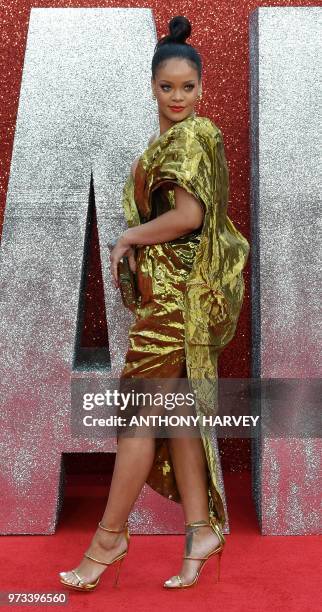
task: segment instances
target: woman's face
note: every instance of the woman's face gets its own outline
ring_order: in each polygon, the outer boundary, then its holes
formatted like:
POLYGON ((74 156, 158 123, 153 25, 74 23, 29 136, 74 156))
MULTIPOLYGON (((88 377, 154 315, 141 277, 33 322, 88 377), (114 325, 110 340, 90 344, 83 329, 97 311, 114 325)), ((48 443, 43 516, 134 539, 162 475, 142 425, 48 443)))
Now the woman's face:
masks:
POLYGON ((159 65, 156 71, 155 79, 152 78, 151 82, 152 88, 157 100, 159 113, 171 122, 181 121, 192 113, 201 89, 201 82, 198 81, 198 71, 189 62, 182 58, 172 58, 159 65), (172 107, 178 107, 178 111, 177 109, 172 107))

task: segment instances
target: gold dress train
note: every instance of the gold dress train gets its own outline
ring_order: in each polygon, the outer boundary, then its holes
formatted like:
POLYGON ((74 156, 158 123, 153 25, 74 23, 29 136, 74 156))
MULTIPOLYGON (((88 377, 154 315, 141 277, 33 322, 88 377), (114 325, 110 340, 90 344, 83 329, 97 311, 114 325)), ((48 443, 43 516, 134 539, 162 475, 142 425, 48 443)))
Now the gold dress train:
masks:
MULTIPOLYGON (((136 247, 136 274, 139 296, 135 311, 135 320, 129 331, 129 345, 121 378, 177 378, 186 377, 191 380, 212 381, 216 379, 218 354, 233 337, 244 295, 243 269, 247 261, 249 246, 247 241, 234 226, 227 214, 229 179, 221 131, 209 118, 193 115, 173 125, 148 147, 139 159, 134 178, 129 175, 124 186, 122 203, 128 225, 135 226, 150 220, 175 207, 173 184, 179 185, 197 198, 205 212, 203 224, 199 230, 169 242, 136 247)), ((157 492, 176 502, 181 501, 176 482, 167 439, 158 438, 156 442, 155 458, 147 482, 157 492)), ((225 521, 224 505, 218 487, 217 464, 210 436, 202 429, 201 436, 207 461, 209 513, 223 528, 225 521)), ((205 392, 201 392, 197 404, 197 414, 215 414, 215 407, 205 392)))

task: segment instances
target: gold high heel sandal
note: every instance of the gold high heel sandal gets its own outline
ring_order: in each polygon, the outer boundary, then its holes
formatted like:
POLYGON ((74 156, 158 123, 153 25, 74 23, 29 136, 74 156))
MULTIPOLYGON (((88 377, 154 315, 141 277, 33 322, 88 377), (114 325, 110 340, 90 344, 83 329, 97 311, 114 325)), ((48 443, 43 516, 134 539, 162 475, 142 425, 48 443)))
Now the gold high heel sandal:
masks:
MULTIPOLYGON (((84 552, 85 557, 105 566, 111 565, 118 561, 114 582, 114 586, 116 586, 118 582, 119 573, 121 564, 124 558, 128 554, 130 536, 127 521, 124 526, 122 530, 115 530, 104 527, 99 521, 98 525, 102 530, 115 533, 120 533, 124 532, 127 540, 127 549, 122 553, 118 555, 112 560, 109 562, 104 562, 93 557, 84 552)), ((74 584, 65 580, 62 576, 68 572, 60 572, 60 582, 64 585, 70 588, 75 590, 86 591, 93 591, 97 586, 100 580, 100 575, 95 582, 91 583, 86 583, 82 577, 74 569, 70 571, 72 572, 77 579, 79 583, 74 584)))
POLYGON ((193 581, 189 583, 184 584, 180 575, 177 575, 172 578, 176 578, 179 584, 173 584, 173 579, 171 578, 165 581, 163 586, 166 588, 172 589, 190 587, 194 585, 199 578, 200 573, 206 562, 209 558, 217 554, 218 555, 217 576, 218 583, 220 579, 220 566, 221 558, 225 543, 225 538, 222 531, 220 527, 214 520, 211 516, 208 522, 202 521, 198 521, 191 523, 186 524, 186 527, 195 527, 210 526, 219 539, 219 543, 214 550, 210 551, 206 557, 197 558, 197 557, 184 556, 183 558, 186 559, 198 560, 203 561, 199 568, 193 581))

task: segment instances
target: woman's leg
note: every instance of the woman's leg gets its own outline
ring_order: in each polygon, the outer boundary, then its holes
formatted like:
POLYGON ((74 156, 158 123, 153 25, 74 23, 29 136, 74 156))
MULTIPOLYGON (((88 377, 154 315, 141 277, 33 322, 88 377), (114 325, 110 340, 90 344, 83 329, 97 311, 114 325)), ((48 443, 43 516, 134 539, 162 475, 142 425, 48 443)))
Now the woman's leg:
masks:
POLYGON ((126 521, 135 502, 142 488, 145 483, 153 463, 155 448, 155 439, 151 437, 121 437, 118 442, 118 446, 112 480, 107 503, 102 519, 102 524, 107 526, 112 529, 120 529, 126 521))
MULTIPOLYGON (((133 506, 146 480, 153 463, 155 448, 155 440, 151 437, 131 437, 119 437, 114 470, 107 503, 102 519, 102 525, 111 529, 120 530, 126 521, 133 506)), ((126 538, 124 532, 120 534, 102 531, 98 527, 86 552, 95 558, 108 562, 126 549, 126 538)), ((93 582, 105 570, 104 566, 84 557, 76 569, 77 573, 87 582, 93 582)), ((72 572, 64 572, 63 579, 73 583, 77 583, 77 579, 72 572)))
POLYGON ((202 520, 209 521, 208 498, 207 485, 206 458, 203 446, 202 441, 199 437, 184 437, 180 438, 169 438, 168 442, 174 467, 176 480, 182 501, 185 523, 202 520))
MULTIPOLYGON (((207 481, 207 461, 201 438, 191 437, 183 438, 169 438, 168 441, 177 484, 181 496, 185 520, 186 524, 197 521, 209 521, 207 481)), ((204 557, 219 544, 219 539, 210 526, 188 529, 185 542, 184 556, 204 557)), ((184 583, 191 582, 202 562, 193 560, 183 560, 180 575, 184 583)), ((178 581, 173 577, 171 581, 173 586, 177 585, 178 581)))

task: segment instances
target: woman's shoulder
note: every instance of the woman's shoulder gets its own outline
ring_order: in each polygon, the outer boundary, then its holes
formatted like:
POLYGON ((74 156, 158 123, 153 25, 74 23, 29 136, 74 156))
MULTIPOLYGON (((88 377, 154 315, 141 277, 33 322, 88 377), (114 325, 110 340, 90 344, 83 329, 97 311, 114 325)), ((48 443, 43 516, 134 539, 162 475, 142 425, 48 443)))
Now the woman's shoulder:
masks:
POLYGON ((208 117, 204 116, 195 115, 193 124, 196 130, 196 133, 208 134, 211 137, 222 138, 222 133, 219 127, 215 123, 215 122, 208 117))
POLYGON ((175 145, 179 142, 189 147, 193 145, 194 149, 199 146, 201 148, 214 147, 218 141, 222 141, 222 133, 219 127, 209 117, 197 115, 190 115, 189 117, 177 123, 168 131, 169 139, 166 138, 165 144, 173 143, 175 145))
POLYGON ((222 134, 220 129, 210 118, 205 116, 193 115, 182 121, 180 126, 179 122, 173 134, 174 136, 174 146, 180 146, 193 155, 198 155, 203 153, 208 154, 216 148, 218 143, 222 142, 222 134))
POLYGON ((148 146, 151 146, 159 137, 159 135, 158 131, 155 131, 149 139, 148 142, 148 146))
POLYGON ((209 154, 215 148, 217 143, 222 139, 221 131, 217 125, 208 117, 198 115, 194 114, 172 125, 170 128, 154 139, 154 134, 151 138, 152 141, 139 159, 145 169, 151 165, 158 166, 160 160, 164 161, 164 156, 168 153, 169 160, 176 159, 177 161, 182 157, 186 158, 201 154, 209 154))

